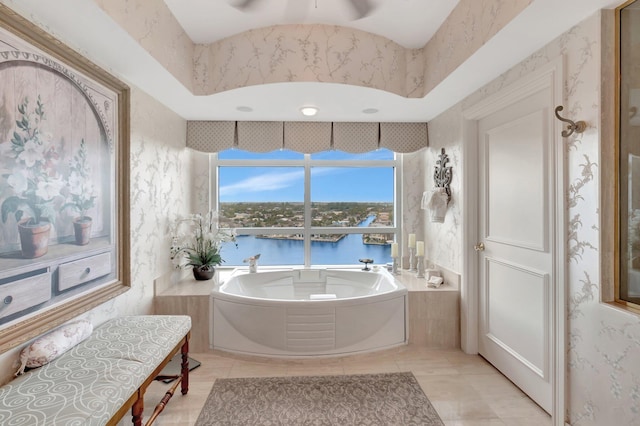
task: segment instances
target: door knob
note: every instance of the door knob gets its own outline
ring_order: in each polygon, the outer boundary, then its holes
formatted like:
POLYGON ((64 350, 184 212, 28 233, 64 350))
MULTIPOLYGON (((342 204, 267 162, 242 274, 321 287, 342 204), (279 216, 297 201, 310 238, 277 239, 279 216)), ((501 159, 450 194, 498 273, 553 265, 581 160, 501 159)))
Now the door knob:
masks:
POLYGON ((485 247, 483 243, 481 242, 479 243, 477 243, 474 247, 475 251, 484 251, 485 249, 485 247))

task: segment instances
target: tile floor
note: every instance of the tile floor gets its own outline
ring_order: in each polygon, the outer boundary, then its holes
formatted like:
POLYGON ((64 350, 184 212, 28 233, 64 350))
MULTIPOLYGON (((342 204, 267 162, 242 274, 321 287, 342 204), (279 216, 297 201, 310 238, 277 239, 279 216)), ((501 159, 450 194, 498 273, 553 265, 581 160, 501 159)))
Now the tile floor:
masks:
MULTIPOLYGON (((183 397, 178 391, 154 425, 159 426, 175 425, 186 426, 194 424, 216 378, 304 375, 358 374, 407 371, 413 372, 424 391, 447 426, 551 425, 551 418, 522 392, 481 357, 468 355, 460 351, 431 349, 409 345, 381 352, 347 357, 309 360, 287 360, 263 359, 237 356, 215 351, 189 354, 191 357, 201 362, 201 366, 191 372, 189 394, 183 397)), ((149 387, 145 400, 145 420, 170 386, 157 381, 149 387)), ((130 425, 130 417, 126 416, 119 424, 130 425)))

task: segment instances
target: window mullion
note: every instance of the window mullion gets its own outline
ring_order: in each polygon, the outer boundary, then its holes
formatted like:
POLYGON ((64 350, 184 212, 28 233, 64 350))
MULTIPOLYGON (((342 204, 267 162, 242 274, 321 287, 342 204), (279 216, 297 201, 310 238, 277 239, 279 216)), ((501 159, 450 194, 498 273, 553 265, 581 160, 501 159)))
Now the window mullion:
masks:
POLYGON ((310 154, 305 154, 304 159, 304 233, 303 231, 304 239, 304 267, 310 267, 311 261, 311 218, 311 187, 310 178, 311 174, 310 159, 310 154))

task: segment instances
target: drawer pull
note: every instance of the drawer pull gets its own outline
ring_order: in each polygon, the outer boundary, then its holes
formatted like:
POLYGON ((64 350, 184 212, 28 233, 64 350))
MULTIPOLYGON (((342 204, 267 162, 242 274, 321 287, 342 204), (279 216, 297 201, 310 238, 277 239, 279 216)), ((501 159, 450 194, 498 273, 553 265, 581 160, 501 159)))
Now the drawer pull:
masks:
POLYGON ((5 297, 4 298, 2 302, 2 306, 0 306, 0 311, 1 311, 6 308, 11 304, 13 300, 13 296, 9 295, 5 297))
POLYGON ((90 274, 91 270, 90 266, 89 268, 88 266, 85 270, 85 272, 87 275, 90 274))

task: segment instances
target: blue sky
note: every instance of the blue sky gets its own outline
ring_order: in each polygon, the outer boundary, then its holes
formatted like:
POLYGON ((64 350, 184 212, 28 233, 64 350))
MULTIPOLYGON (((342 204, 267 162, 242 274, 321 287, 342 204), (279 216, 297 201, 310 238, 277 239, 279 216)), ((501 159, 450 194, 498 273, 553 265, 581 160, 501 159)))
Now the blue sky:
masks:
MULTIPOLYGON (((265 201, 302 202, 304 195, 304 167, 220 167, 219 174, 220 202, 238 202, 243 201, 260 202, 265 201)), ((332 167, 313 167, 311 171, 311 200, 317 202, 338 201, 371 202, 393 202, 393 168, 354 168, 332 167)), ((312 156, 319 159, 330 159, 353 158, 352 154, 332 151, 312 156)), ((370 153, 357 155, 361 158, 374 159, 378 158, 387 159, 389 154, 384 149, 370 153)), ((256 154, 245 154, 237 149, 229 155, 219 157, 237 159, 256 158, 256 154)), ((301 154, 282 151, 274 154, 265 154, 270 158, 300 158, 301 154)))

